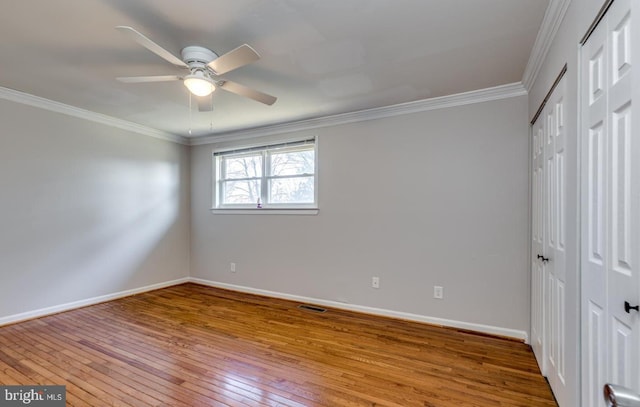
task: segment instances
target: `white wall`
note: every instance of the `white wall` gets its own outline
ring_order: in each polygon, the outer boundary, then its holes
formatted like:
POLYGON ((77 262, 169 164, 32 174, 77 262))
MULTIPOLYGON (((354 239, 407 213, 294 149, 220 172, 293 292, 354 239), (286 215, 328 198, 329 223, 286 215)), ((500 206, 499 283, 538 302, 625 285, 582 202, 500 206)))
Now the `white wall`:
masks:
POLYGON ((563 66, 567 63, 567 72, 565 76, 567 83, 565 120, 567 125, 567 214, 567 252, 566 311, 565 320, 567 325, 565 329, 566 339, 566 374, 567 388, 571 390, 565 399, 559 400, 561 406, 580 406, 580 315, 579 302, 580 298, 579 255, 579 190, 578 177, 579 171, 578 106, 579 42, 595 17, 605 0, 575 0, 571 3, 534 84, 529 93, 529 118, 533 117, 563 66))
POLYGON ((211 213, 212 150, 220 145, 205 145, 192 148, 192 195, 191 276, 212 281, 326 300, 529 332, 528 210, 529 206, 527 96, 317 129, 297 135, 319 135, 319 216, 247 215, 220 215, 211 213), (445 300, 433 300, 433 288, 435 284, 444 286, 445 300), (381 289, 370 288, 372 275, 381 277, 381 289), (237 273, 229 273, 229 262, 237 262, 237 273))
POLYGON ((189 268, 189 199, 190 171, 188 147, 131 133, 88 121, 6 101, 0 101, 0 318, 185 277, 189 268))

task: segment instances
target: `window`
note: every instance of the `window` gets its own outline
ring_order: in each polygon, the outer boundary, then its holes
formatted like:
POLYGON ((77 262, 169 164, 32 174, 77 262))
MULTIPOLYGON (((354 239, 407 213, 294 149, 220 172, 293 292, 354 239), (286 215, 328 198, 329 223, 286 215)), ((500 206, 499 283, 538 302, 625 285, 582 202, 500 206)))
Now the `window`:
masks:
POLYGON ((299 141, 227 151, 214 152, 216 179, 214 190, 215 196, 214 209, 302 209, 317 208, 316 147, 315 138, 299 141))

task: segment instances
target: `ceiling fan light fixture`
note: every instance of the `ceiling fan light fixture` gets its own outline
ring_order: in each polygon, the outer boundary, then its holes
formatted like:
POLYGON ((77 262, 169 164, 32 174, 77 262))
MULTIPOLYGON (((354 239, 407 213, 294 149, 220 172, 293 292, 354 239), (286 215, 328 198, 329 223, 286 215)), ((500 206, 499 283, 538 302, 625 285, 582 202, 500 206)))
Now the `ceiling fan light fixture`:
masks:
POLYGON ((184 78, 184 84, 189 90, 193 94, 197 96, 207 96, 211 94, 215 89, 215 85, 213 81, 209 78, 205 76, 201 71, 196 72, 196 73, 188 75, 184 78))

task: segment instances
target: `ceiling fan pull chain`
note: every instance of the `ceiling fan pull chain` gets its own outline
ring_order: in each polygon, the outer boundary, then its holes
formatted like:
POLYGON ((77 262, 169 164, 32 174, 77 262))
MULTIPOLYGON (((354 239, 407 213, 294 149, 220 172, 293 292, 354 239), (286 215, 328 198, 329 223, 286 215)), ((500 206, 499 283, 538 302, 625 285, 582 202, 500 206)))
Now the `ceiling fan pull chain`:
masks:
POLYGON ((210 126, 210 131, 212 134, 213 130, 213 116, 214 118, 213 109, 213 93, 210 95, 211 99, 211 109, 210 126))
POLYGON ((189 135, 192 135, 192 95, 189 91, 189 132, 188 130, 189 135))

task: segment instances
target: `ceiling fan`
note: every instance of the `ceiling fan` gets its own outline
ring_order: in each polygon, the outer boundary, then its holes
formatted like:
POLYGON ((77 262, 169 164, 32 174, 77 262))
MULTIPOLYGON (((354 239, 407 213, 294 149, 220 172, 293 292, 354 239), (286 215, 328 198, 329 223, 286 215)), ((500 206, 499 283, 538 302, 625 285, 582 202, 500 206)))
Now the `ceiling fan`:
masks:
POLYGON ((182 80, 184 84, 194 96, 198 96, 199 111, 212 111, 211 99, 206 99, 217 87, 235 94, 249 98, 268 105, 274 104, 277 98, 237 83, 220 78, 219 76, 238 68, 256 61, 261 57, 250 45, 245 44, 225 54, 219 56, 214 52, 206 48, 198 46, 187 46, 181 50, 181 59, 152 41, 143 34, 128 26, 117 26, 116 29, 157 55, 176 66, 190 70, 186 76, 171 75, 155 76, 119 77, 115 79, 127 83, 138 83, 172 81, 182 80))

